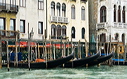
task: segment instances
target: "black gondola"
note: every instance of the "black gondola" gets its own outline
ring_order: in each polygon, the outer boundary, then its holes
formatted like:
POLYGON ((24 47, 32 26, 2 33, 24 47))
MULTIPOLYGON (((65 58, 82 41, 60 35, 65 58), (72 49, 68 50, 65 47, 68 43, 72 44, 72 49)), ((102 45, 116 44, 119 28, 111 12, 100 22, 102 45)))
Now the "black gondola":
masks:
POLYGON ((96 59, 100 56, 100 53, 98 53, 92 56, 80 59, 74 60, 67 62, 62 66, 65 68, 72 68, 79 67, 92 61, 96 59))
MULTIPOLYGON (((73 58, 74 54, 73 53, 68 56, 54 60, 50 61, 40 62, 36 62, 30 63, 30 68, 39 69, 45 69, 54 68, 58 66, 67 62, 73 58)), ((21 68, 29 68, 28 63, 18 63, 18 66, 16 67, 21 68)), ((10 67, 14 67, 14 62, 10 62, 10 67)))
MULTIPOLYGON (((96 65, 98 65, 98 64, 103 62, 109 59, 113 56, 114 53, 113 52, 108 55, 106 56, 101 56, 99 57, 95 60, 87 64, 88 67, 96 65)), ((86 66, 85 64, 84 66, 86 66)))

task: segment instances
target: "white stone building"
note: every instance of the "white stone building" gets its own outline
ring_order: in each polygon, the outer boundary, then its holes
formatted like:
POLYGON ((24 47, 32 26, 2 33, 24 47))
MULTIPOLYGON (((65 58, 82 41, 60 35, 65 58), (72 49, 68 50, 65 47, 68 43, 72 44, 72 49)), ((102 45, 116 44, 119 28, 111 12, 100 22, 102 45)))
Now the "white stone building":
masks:
POLYGON ((90 22, 92 22, 92 24, 90 24, 90 36, 92 33, 96 35, 94 36, 97 36, 97 40, 95 41, 98 41, 100 43, 105 43, 106 47, 111 41, 112 47, 113 48, 117 49, 115 51, 119 53, 123 53, 124 51, 124 46, 127 42, 127 17, 126 19, 127 11, 127 0, 93 0, 95 1, 91 0, 90 0, 89 5, 91 10, 90 11, 90 22), (94 31, 96 32, 93 32, 94 31))

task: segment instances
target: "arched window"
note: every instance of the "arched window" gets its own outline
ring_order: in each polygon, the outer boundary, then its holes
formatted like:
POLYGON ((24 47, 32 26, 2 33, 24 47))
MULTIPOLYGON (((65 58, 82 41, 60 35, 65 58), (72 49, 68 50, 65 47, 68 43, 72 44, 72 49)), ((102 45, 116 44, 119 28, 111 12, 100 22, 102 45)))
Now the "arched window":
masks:
POLYGON ((104 6, 103 5, 100 9, 100 22, 106 22, 106 7, 104 6))
POLYGON ((115 40, 118 40, 119 34, 117 32, 115 35, 115 40))
POLYGON ((57 37, 61 37, 61 26, 59 25, 57 25, 57 37))
POLYGON ((57 3, 57 16, 60 16, 61 13, 60 12, 61 7, 60 3, 57 3))
POLYGON ((116 5, 114 5, 114 22, 116 22, 116 5))
POLYGON ((53 23, 51 26, 51 37, 54 37, 52 38, 56 37, 56 27, 53 23))
POLYGON ((71 37, 74 38, 75 38, 75 27, 72 27, 71 32, 71 37))
POLYGON ((75 19, 75 6, 73 4, 71 7, 71 19, 75 19))
POLYGON ((118 10, 118 22, 121 22, 121 7, 119 5, 118 10))
POLYGON ((106 34, 104 33, 103 32, 100 36, 100 42, 106 42, 106 34))
POLYGON ((66 26, 64 26, 66 25, 62 26, 62 36, 66 36, 66 26))
POLYGON ((125 34, 122 34, 122 41, 125 45, 125 34))
POLYGON ((125 13, 125 5, 123 8, 122 15, 122 20, 124 24, 125 22, 125 16, 126 18, 125 13))
POLYGON ((81 20, 85 20, 85 7, 83 5, 81 8, 81 20))
POLYGON ((85 28, 82 28, 82 39, 86 38, 84 37, 85 33, 85 28))
POLYGON ((55 16, 55 2, 51 2, 51 15, 54 16, 55 16))
POLYGON ((65 17, 66 17, 66 4, 64 2, 62 5, 62 16, 65 17))

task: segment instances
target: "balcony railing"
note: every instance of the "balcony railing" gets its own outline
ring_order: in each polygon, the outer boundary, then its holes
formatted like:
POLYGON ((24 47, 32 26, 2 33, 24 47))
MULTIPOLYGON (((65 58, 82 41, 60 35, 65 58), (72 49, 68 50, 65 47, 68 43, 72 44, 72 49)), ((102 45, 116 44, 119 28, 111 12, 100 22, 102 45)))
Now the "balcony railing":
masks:
POLYGON ((14 12, 17 13, 18 11, 18 7, 19 6, 10 4, 0 3, 0 11, 10 12, 14 12))
POLYGON ((112 27, 121 28, 127 28, 127 23, 114 23, 114 26, 112 27))
POLYGON ((62 23, 68 23, 68 18, 66 17, 55 16, 51 16, 50 19, 51 22, 62 23))
POLYGON ((96 29, 102 29, 107 28, 110 24, 110 27, 119 28, 127 28, 127 23, 116 23, 116 22, 112 24, 104 23, 97 23, 96 25, 96 29))
POLYGON ((96 25, 96 29, 103 29, 109 26, 108 25, 107 23, 97 23, 96 25))

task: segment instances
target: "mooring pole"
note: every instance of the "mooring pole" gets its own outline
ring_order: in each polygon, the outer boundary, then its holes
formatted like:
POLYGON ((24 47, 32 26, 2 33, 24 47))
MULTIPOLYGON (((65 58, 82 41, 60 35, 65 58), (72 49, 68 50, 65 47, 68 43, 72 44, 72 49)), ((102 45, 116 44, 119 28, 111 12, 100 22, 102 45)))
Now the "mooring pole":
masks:
POLYGON ((10 70, 9 63, 9 56, 10 54, 8 50, 8 41, 6 41, 7 47, 7 66, 8 72, 10 70))
POLYGON ((0 70, 2 67, 2 45, 1 42, 2 44, 1 36, 0 34, 0 70))
POLYGON ((29 27, 29 22, 28 25, 28 65, 30 71, 30 40, 29 27))

